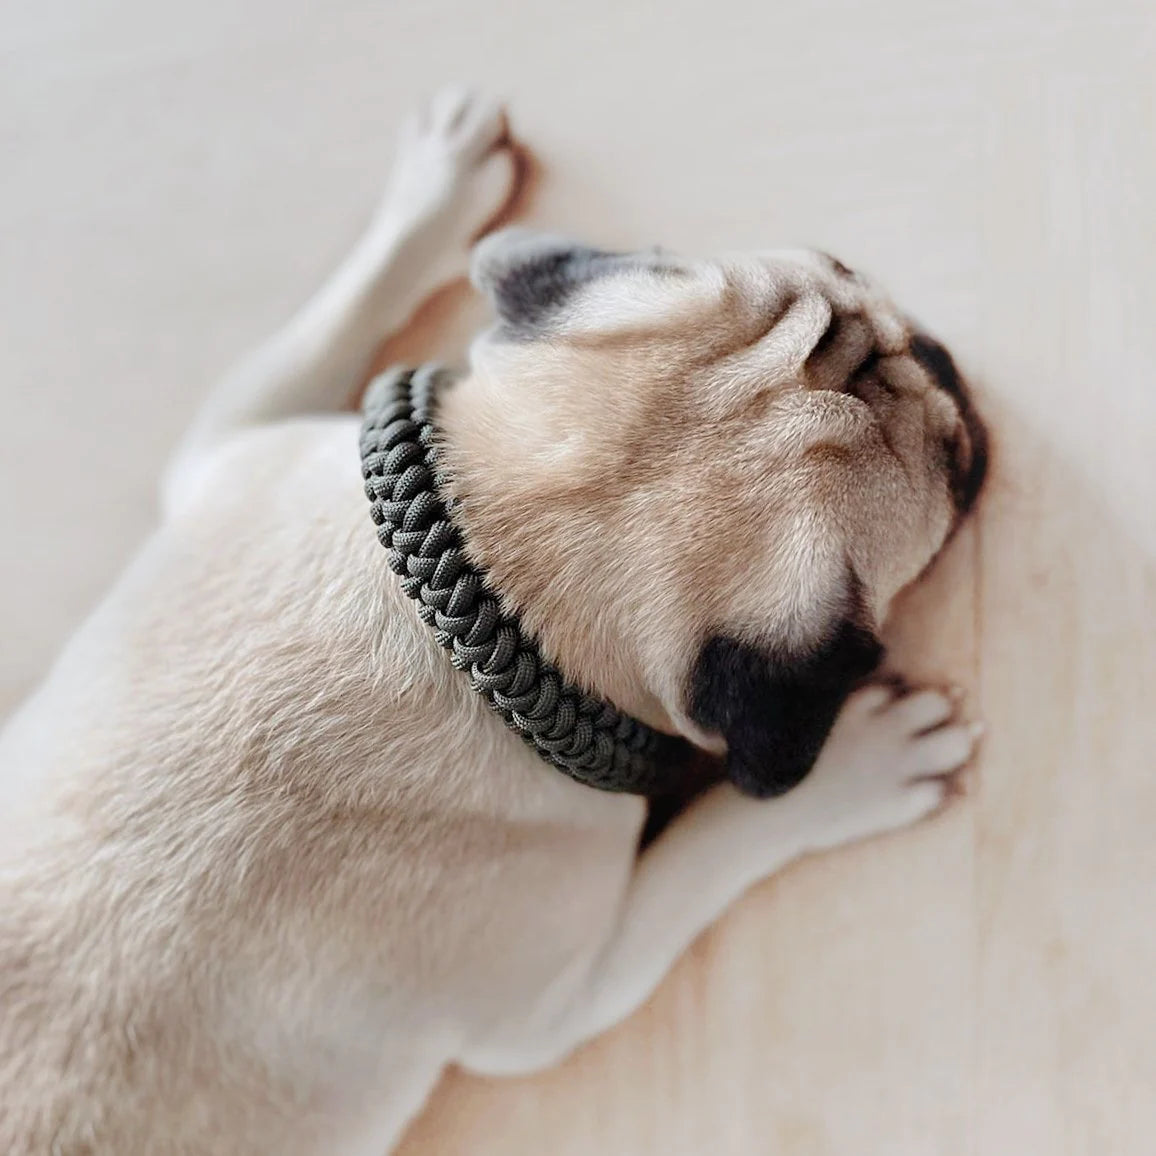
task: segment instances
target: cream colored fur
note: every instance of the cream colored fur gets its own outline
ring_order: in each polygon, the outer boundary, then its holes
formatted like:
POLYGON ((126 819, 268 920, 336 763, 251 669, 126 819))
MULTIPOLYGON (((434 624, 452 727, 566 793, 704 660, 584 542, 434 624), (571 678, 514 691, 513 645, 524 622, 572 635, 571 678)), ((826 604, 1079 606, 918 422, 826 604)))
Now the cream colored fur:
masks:
MULTIPOLYGON (((221 385, 165 480, 163 524, 0 739, 0 1151, 9 1156, 307 1156, 385 1156, 450 1061, 493 1074, 547 1066, 640 1006, 682 950, 746 888, 801 855, 912 823, 939 808, 975 740, 944 695, 863 690, 848 703, 813 773, 792 793, 765 803, 716 786, 636 859, 643 802, 587 789, 550 770, 508 733, 451 666, 396 585, 370 527, 358 469, 356 418, 335 412, 353 392, 383 331, 400 326, 433 287, 464 270, 469 238, 508 195, 512 172, 499 108, 451 91, 409 123, 393 183, 364 242, 295 320, 221 385)), ((767 610, 732 579, 748 564, 823 593, 826 569, 731 535, 735 554, 711 554, 711 599, 694 610, 695 552, 665 575, 642 547, 630 589, 583 587, 582 570, 567 571, 572 619, 530 570, 500 576, 576 672, 654 722, 718 749, 688 718, 678 698, 700 618, 724 610, 748 619, 767 610), (628 622, 671 590, 683 611, 652 653, 643 654, 628 622), (595 608, 614 623, 615 643, 587 628, 595 608)), ((473 382, 446 402, 446 434, 473 500, 511 480, 484 466, 494 391, 535 441, 546 424, 570 425, 573 463, 591 460, 581 424, 514 387, 517 357, 557 358, 564 392, 573 351, 501 350, 481 342, 473 382)), ((648 281, 634 297, 611 283, 593 289, 585 333, 595 351, 599 317, 615 333, 635 307, 644 326, 672 303, 648 281)), ((949 518, 932 516, 915 552, 871 587, 879 609, 940 545, 949 518)), ((763 354, 765 372, 798 360, 817 320, 805 318, 763 354)), ((709 344, 715 313, 708 276, 703 300, 680 300, 685 332, 709 344)), ((657 404, 645 366, 618 360, 624 406, 657 404)), ((716 291, 750 299, 716 268, 716 291)), ((738 427, 725 397, 717 420, 738 427)))

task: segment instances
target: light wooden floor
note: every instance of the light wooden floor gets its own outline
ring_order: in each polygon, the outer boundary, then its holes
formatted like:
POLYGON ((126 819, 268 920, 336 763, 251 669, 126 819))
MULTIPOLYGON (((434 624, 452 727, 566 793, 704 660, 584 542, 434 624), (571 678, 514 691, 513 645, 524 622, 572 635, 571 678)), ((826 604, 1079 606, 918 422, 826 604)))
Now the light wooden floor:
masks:
POLYGON ((908 0, 779 6, 756 3, 583 4, 217 0, 179 6, 153 0, 10 0, 0 11, 0 533, 0 707, 22 695, 148 527, 157 470, 207 381, 301 300, 357 229, 385 167, 384 135, 413 94, 445 78, 469 78, 510 96, 515 123, 545 164, 535 220, 603 243, 705 250, 813 242, 875 273, 956 349, 977 380, 998 443, 995 476, 980 518, 895 622, 896 662, 907 672, 962 680, 990 730, 974 795, 945 819, 910 834, 802 865, 753 893, 692 951, 641 1014, 552 1074, 503 1084, 449 1076, 405 1146, 405 1154, 772 1154, 776 1156, 1147 1156, 1156 1151, 1156 334, 1154 18, 1139 1, 926 4, 908 0))

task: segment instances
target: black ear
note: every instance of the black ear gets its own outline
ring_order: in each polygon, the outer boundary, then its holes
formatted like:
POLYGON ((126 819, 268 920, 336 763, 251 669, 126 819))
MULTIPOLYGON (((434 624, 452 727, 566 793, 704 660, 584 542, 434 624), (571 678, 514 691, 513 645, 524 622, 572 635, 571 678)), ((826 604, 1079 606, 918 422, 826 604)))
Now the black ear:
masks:
POLYGON ((854 684, 877 667, 884 650, 872 632, 847 619, 819 646, 802 657, 780 656, 727 637, 713 637, 704 647, 691 675, 690 716, 702 727, 722 733, 728 743, 727 776, 742 792, 759 797, 780 795, 798 784, 810 771, 842 705, 854 684))
POLYGON ((471 275, 476 287, 489 296, 500 318, 514 333, 529 333, 543 325, 564 306, 576 288, 622 266, 626 255, 593 248, 556 236, 535 234, 523 229, 515 228, 497 233, 479 243, 474 253, 471 275))

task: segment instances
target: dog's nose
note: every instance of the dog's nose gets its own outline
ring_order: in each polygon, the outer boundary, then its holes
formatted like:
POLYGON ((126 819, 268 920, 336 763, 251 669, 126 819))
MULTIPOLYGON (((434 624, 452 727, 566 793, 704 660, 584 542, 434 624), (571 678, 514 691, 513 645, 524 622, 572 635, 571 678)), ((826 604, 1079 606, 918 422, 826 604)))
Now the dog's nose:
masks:
POLYGON ((928 335, 918 332, 911 338, 910 347, 911 354, 938 386, 960 403, 965 400, 965 386, 950 354, 943 345, 928 335))
POLYGON ((966 513, 973 507, 982 489, 988 466, 988 440, 986 430, 973 405, 970 393, 950 354, 942 344, 926 334, 918 333, 911 338, 910 353, 936 385, 951 397, 956 405, 968 437, 969 449, 958 464, 956 474, 953 478, 953 489, 956 505, 961 513, 966 513))

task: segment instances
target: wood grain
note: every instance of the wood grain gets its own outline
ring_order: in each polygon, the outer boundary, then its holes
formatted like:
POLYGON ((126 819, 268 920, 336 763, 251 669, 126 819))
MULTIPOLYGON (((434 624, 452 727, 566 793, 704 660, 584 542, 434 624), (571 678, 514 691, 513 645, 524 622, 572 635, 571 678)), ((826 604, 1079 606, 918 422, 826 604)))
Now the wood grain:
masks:
MULTIPOLYGON (((386 135, 404 107, 441 78, 469 78, 510 97, 513 124, 542 157, 534 222, 602 244, 702 250, 814 243, 874 273, 962 356, 996 437, 995 473, 977 520, 901 608, 891 630, 892 662, 910 676, 963 683, 989 731, 968 798, 942 819, 905 834, 800 865, 754 891, 693 947, 644 1010, 556 1070, 525 1081, 483 1081, 450 1072, 404 1143, 404 1156, 651 1156, 1147 1156, 1156 1150, 1156 838, 1156 328, 1154 23, 1142 0, 967 0, 955 5, 827 0, 820 6, 672 0, 664 6, 465 4, 210 0, 191 6, 15 0, 2 9, 0 259, 0 522, 8 549, 0 576, 0 705, 17 701, 149 527, 154 477, 207 382, 290 311, 342 252, 372 205, 385 163, 386 135), (83 503, 59 461, 63 412, 87 470, 83 503)), ((451 294, 426 317, 435 327, 393 353, 458 355, 479 313, 451 294)))

